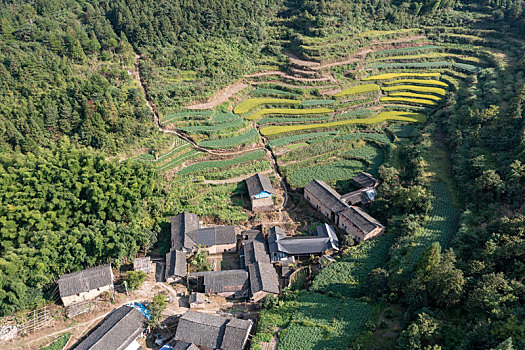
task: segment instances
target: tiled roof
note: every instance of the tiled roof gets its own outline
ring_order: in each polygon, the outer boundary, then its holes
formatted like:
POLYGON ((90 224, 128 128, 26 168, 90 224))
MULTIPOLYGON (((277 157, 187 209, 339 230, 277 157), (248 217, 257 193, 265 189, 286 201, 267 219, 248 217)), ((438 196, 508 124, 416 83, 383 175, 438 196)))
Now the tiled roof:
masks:
POLYGON ((165 277, 166 279, 172 276, 182 277, 186 276, 187 269, 186 260, 186 253, 180 250, 172 250, 166 254, 166 268, 165 277))
POLYGON ((347 207, 341 200, 341 196, 332 188, 324 182, 320 180, 313 180, 304 188, 305 192, 308 192, 330 210, 335 213, 342 210, 347 207))
POLYGON ((251 294, 253 295, 261 291, 277 294, 279 293, 279 283, 277 274, 275 269, 271 263, 263 263, 259 262, 256 264, 252 264, 248 266, 248 269, 250 277, 250 286, 251 294))
POLYGON ((378 227, 385 227, 359 207, 351 206, 340 214, 347 219, 361 231, 366 235, 378 227))
POLYGON ((374 187, 377 184, 377 180, 370 174, 366 172, 359 172, 357 175, 352 178, 352 181, 357 185, 362 188, 374 187))
POLYGON ((69 296, 85 292, 113 284, 113 276, 110 264, 107 264, 71 273, 62 275, 58 281, 60 296, 63 297, 69 296))
POLYGON ((273 195, 274 191, 271 182, 268 176, 263 174, 258 173, 245 180, 248 188, 249 196, 252 197, 262 192, 267 192, 273 195))

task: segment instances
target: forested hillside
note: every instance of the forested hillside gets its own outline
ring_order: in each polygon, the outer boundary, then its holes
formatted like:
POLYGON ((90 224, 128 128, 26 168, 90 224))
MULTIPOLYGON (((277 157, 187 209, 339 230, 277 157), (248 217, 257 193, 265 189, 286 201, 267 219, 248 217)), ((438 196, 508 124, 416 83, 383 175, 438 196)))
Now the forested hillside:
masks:
MULTIPOLYGON (((262 220, 245 209, 245 189, 238 180, 258 171, 275 172, 288 188, 288 209, 301 208, 302 188, 314 178, 322 179, 342 193, 351 190, 350 178, 358 171, 369 171, 381 180, 375 201, 367 210, 388 228, 384 237, 357 245, 347 235, 335 261, 301 286, 288 289, 277 299, 265 301, 253 346, 278 336, 278 349, 525 349, 525 6, 521 0, 365 0, 223 0, 107 0, 0 0, 0 316, 50 301, 58 275, 109 261, 116 266, 153 246, 162 254, 167 240, 165 225, 172 212, 191 211, 211 222, 257 224, 262 220), (222 89, 226 97, 210 107, 200 106, 222 89)), ((312 224, 312 217, 299 217, 303 222, 312 224)))

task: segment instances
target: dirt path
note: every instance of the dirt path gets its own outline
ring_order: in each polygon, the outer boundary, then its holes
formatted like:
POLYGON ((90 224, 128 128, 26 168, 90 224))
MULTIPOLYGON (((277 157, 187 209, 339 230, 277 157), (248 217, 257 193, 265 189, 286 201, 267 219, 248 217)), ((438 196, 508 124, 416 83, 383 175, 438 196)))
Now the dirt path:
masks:
POLYGON ((231 97, 244 89, 249 86, 241 80, 220 90, 213 95, 208 101, 209 102, 195 104, 184 107, 187 109, 194 109, 198 110, 205 109, 212 109, 223 103, 227 102, 231 97))

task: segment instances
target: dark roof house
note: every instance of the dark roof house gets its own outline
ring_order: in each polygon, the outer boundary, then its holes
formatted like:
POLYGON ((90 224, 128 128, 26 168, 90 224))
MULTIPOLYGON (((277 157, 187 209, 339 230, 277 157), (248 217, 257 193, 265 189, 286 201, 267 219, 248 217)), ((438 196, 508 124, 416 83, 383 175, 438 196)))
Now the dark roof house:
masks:
POLYGON ((371 203, 375 198, 376 191, 375 188, 364 188, 342 195, 341 200, 345 203, 349 205, 353 205, 360 204, 365 205, 371 203))
POLYGON ((134 271, 142 271, 146 273, 149 273, 151 268, 151 258, 149 257, 141 257, 143 258, 138 258, 134 259, 133 264, 134 271))
POLYGON ((357 175, 352 178, 352 182, 357 186, 360 188, 366 188, 375 187, 378 183, 378 181, 370 174, 366 172, 359 172, 357 175))
POLYGON ((272 186, 271 182, 268 176, 263 174, 257 173, 251 177, 246 180, 248 191, 250 198, 255 198, 255 199, 268 197, 274 194, 274 190, 272 186))
POLYGON ((359 207, 351 206, 341 213, 340 215, 345 218, 355 226, 358 230, 362 232, 365 236, 378 228, 382 229, 385 227, 359 207))
POLYGON ((123 350, 128 348, 141 334, 145 328, 145 319, 141 312, 132 307, 126 306, 122 306, 112 312, 81 342, 73 350, 123 350))
POLYGON ((113 275, 110 264, 90 268, 76 272, 62 275, 58 281, 59 291, 62 298, 78 294, 83 293, 103 287, 113 285, 113 275))
POLYGON ((251 264, 254 264, 258 262, 264 262, 269 263, 270 261, 269 255, 266 246, 264 242, 254 240, 247 243, 244 243, 242 247, 240 256, 241 260, 241 267, 245 269, 251 264))
POLYGON ((273 265, 270 263, 257 262, 259 263, 249 265, 248 269, 250 277, 250 291, 252 296, 253 296, 260 292, 279 294, 279 283, 277 273, 273 265))
POLYGON ((248 273, 244 270, 226 270, 222 271, 210 271, 191 273, 189 277, 202 277, 203 279, 204 289, 206 293, 217 294, 244 291, 248 291, 249 280, 248 273))
POLYGON ((316 254, 320 254, 327 250, 339 250, 339 241, 335 232, 332 226, 325 224, 317 226, 313 236, 287 236, 282 233, 272 232, 271 231, 268 239, 269 243, 270 255, 272 262, 276 262, 282 260, 288 260, 288 257, 316 254))
POLYGON ((250 320, 229 319, 220 316, 191 311, 187 311, 179 320, 178 326, 176 331, 175 340, 181 341, 203 347, 214 349, 237 350, 243 349, 245 345, 253 324, 250 320))
POLYGON ((195 214, 184 212, 174 217, 171 218, 171 239, 172 249, 190 251, 199 246, 208 247, 218 245, 235 244, 236 242, 235 226, 221 226, 205 228, 201 228, 198 216, 195 214))
MULTIPOLYGON (((197 346, 193 344, 184 342, 182 341, 175 341, 173 346, 172 349, 175 350, 199 350, 197 346)), ((162 348, 159 350, 163 350, 162 348)))
POLYGON ((343 203, 341 199, 341 195, 323 181, 319 180, 313 180, 304 188, 305 196, 312 196, 321 203, 332 212, 336 213, 342 210, 347 206, 343 203))
POLYGON ((187 272, 186 259, 186 253, 180 250, 172 250, 166 254, 166 261, 165 278, 166 280, 173 279, 178 279, 186 276, 187 272))

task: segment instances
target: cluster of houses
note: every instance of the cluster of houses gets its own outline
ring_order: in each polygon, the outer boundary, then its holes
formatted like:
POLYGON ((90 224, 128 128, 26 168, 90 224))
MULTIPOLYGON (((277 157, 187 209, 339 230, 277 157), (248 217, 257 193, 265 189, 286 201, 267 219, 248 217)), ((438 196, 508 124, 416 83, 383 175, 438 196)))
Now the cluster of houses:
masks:
POLYGON ((331 220, 343 231, 354 238, 358 242, 364 241, 381 235, 384 231, 385 227, 367 213, 360 207, 356 204, 367 204, 373 201, 378 183, 378 181, 371 175, 364 172, 360 172, 351 180, 359 189, 344 195, 340 194, 321 180, 312 180, 304 189, 304 196, 307 201, 323 215, 331 220))
MULTIPOLYGON (((171 218, 171 249, 166 255, 166 265, 164 275, 167 282, 191 281, 201 291, 190 296, 190 307, 202 307, 205 302, 205 293, 218 295, 228 298, 246 298, 257 302, 267 294, 278 295, 280 291, 280 283, 275 265, 280 265, 284 277, 285 267, 303 257, 337 252, 340 248, 339 240, 334 227, 328 224, 319 225, 310 236, 287 236, 283 228, 276 226, 269 228, 266 238, 260 230, 243 231, 239 238, 233 226, 204 227, 196 214, 184 212, 171 218), (201 249, 211 254, 234 253, 239 252, 240 265, 237 269, 188 273, 187 259, 201 249)), ((362 172, 352 179, 358 190, 341 195, 321 180, 313 180, 304 189, 304 197, 310 204, 339 228, 359 242, 375 237, 383 233, 385 227, 365 212, 359 205, 365 205, 373 201, 378 183, 370 174, 362 172)), ((189 310, 179 319, 175 337, 162 349, 244 349, 253 326, 252 321, 225 317, 189 310)), ((141 349, 136 339, 144 333, 146 316, 139 308, 125 305, 111 312, 75 349, 103 349, 134 350, 141 349)), ((61 276, 58 283, 61 298, 65 307, 72 308, 84 304, 100 295, 114 290, 112 269, 109 264, 61 276)), ((246 180, 253 212, 272 210, 274 190, 268 177, 260 173, 246 180)), ((151 264, 150 258, 135 259, 134 269, 149 272, 151 264)))

